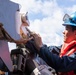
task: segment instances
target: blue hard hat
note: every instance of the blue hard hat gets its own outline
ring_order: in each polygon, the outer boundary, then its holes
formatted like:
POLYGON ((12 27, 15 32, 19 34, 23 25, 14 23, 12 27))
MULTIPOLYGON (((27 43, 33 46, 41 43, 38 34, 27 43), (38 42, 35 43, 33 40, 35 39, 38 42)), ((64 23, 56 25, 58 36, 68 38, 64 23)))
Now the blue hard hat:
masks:
POLYGON ((64 21, 63 25, 66 26, 67 25, 76 26, 76 12, 74 13, 70 16, 67 14, 64 15, 63 20, 64 21))

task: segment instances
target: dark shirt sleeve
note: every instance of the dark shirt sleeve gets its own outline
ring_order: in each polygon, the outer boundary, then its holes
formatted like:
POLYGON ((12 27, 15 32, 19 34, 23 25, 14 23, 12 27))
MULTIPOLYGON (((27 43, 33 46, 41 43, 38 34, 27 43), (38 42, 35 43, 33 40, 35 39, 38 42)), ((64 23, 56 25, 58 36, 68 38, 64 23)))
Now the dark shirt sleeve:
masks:
POLYGON ((62 58, 58 57, 60 56, 51 52, 50 51, 48 47, 46 46, 44 46, 40 48, 39 54, 40 56, 46 63, 57 71, 62 72, 68 72, 66 71, 76 70, 76 53, 75 53, 70 56, 63 56, 62 58))

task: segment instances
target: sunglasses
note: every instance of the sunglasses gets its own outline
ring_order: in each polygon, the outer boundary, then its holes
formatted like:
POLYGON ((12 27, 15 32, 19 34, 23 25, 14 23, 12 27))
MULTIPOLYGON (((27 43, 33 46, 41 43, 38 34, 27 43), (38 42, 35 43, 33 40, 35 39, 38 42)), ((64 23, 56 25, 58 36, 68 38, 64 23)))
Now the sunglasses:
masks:
POLYGON ((67 14, 65 14, 63 18, 63 20, 66 24, 68 22, 75 23, 76 25, 76 20, 75 20, 67 14))

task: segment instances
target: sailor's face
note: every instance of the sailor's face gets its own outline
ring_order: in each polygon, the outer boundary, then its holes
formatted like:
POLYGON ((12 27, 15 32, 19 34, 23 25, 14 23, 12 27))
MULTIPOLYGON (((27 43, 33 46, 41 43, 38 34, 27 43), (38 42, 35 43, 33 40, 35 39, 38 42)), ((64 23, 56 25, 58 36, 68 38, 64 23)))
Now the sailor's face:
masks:
POLYGON ((74 31, 73 32, 71 26, 67 25, 65 27, 64 33, 63 31, 64 37, 64 42, 66 43, 70 43, 72 41, 76 40, 76 30, 74 31))

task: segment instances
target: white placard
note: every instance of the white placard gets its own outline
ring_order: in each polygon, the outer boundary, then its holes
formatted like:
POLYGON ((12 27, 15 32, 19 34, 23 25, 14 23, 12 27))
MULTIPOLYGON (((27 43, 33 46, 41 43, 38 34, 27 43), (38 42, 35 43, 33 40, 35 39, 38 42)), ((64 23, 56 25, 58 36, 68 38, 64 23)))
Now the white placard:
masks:
MULTIPOLYGON (((4 63, 11 72, 12 70, 12 62, 10 56, 10 54, 7 41, 0 40, 0 56, 4 63)), ((1 65, 1 64, 0 63, 0 65, 1 65)))
POLYGON ((20 39, 20 37, 16 30, 16 19, 15 18, 17 10, 19 10, 19 4, 17 4, 8 0, 0 0, 0 22, 4 24, 3 25, 5 29, 12 38, 16 40, 20 39))
MULTIPOLYGON (((17 10, 19 10, 19 4, 12 2, 9 0, 0 0, 0 23, 2 23, 4 28, 11 37, 16 40, 20 39, 20 35, 17 33, 16 26, 16 22, 15 18, 17 10)), ((12 71, 12 62, 10 56, 10 54, 8 46, 8 42, 6 41, 0 40, 0 56, 9 70, 12 71)), ((1 65, 1 64, 0 63, 0 65, 1 65)))

